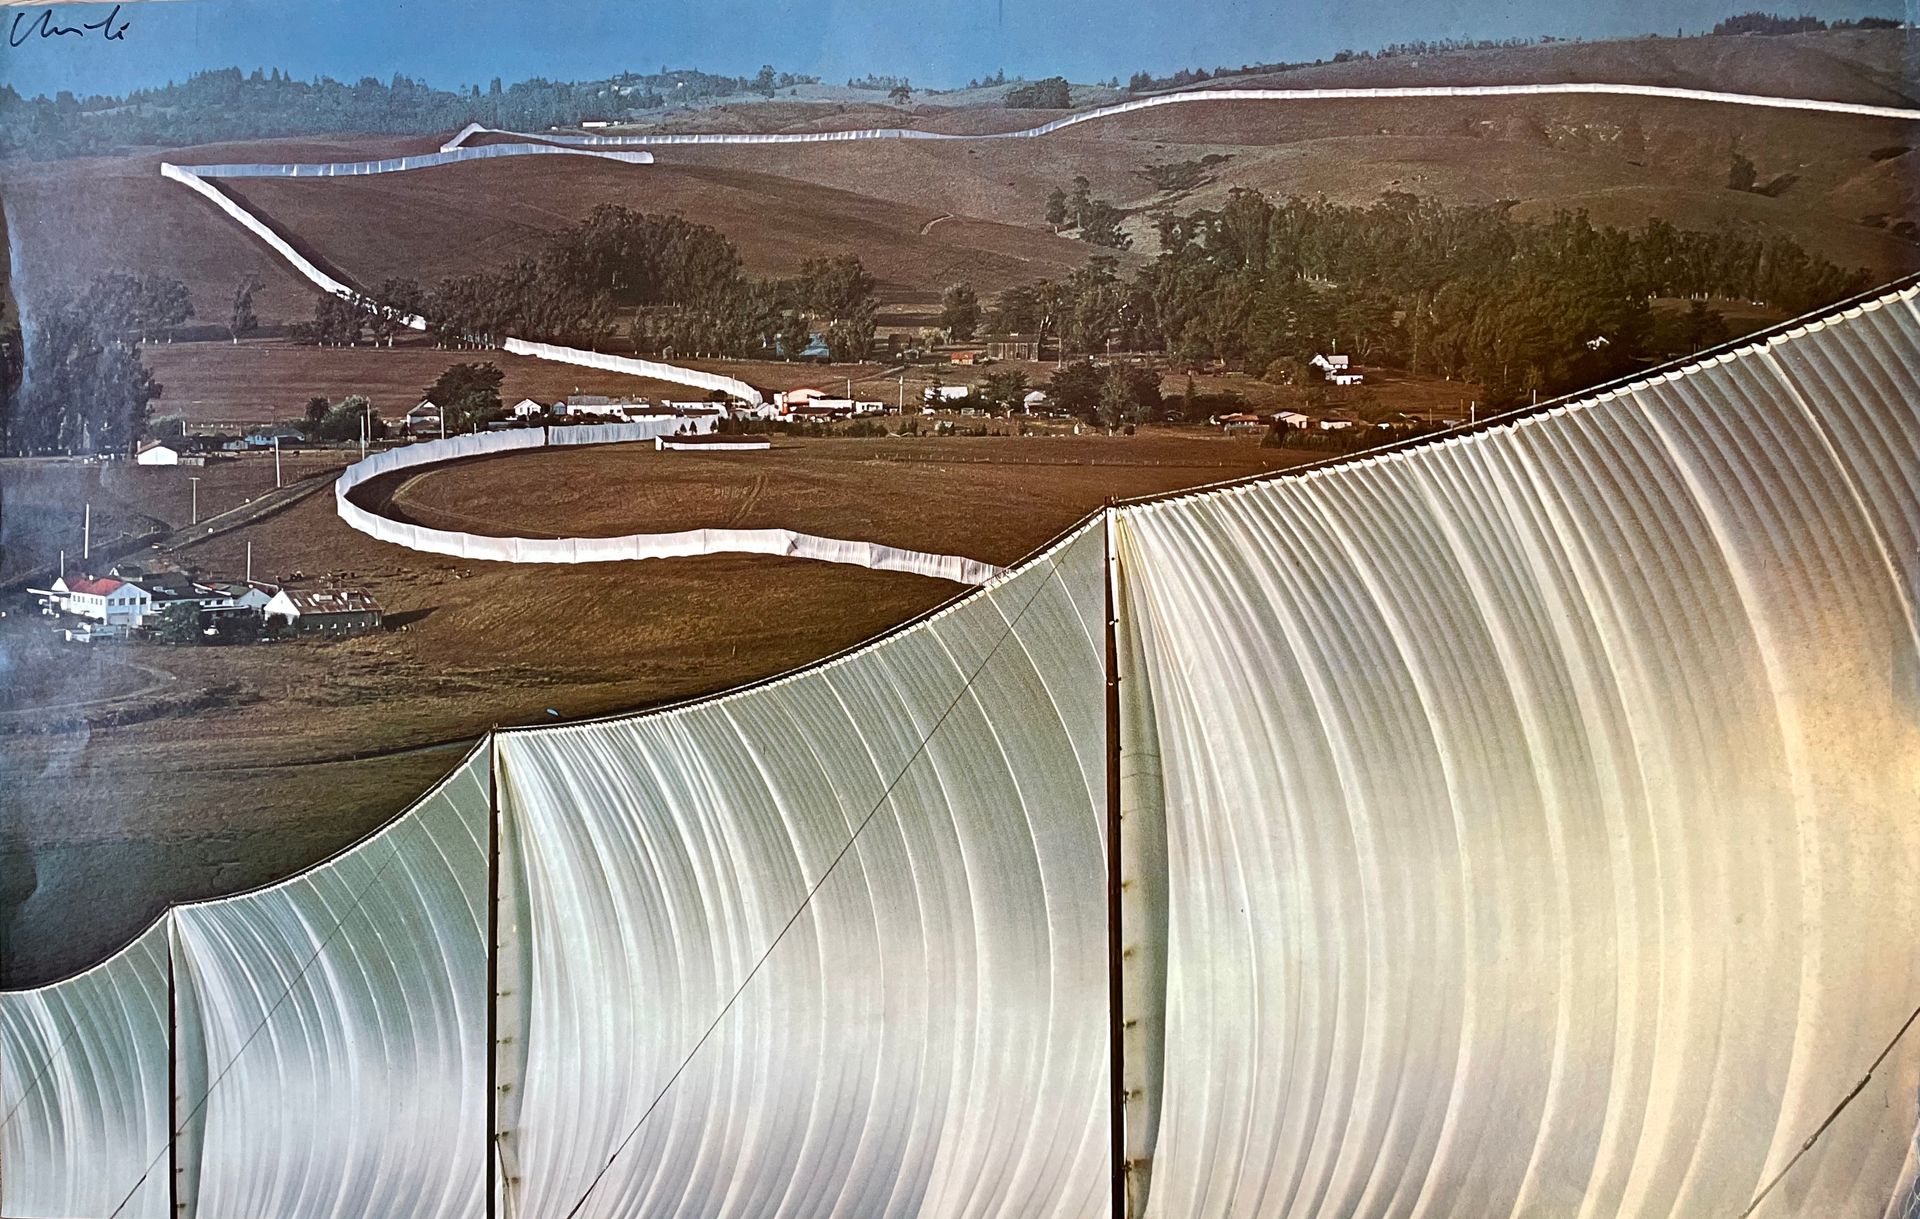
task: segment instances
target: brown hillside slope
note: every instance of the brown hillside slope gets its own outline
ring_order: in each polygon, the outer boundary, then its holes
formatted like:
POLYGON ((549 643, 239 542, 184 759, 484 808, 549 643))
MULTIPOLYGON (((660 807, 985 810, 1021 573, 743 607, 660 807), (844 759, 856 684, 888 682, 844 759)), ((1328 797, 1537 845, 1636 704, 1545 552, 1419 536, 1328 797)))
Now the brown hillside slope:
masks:
POLYGON ((863 191, 909 203, 1041 230, 1046 193, 1083 173, 1096 195, 1140 212, 1129 225, 1137 250, 1154 250, 1149 211, 1217 206, 1234 187, 1363 203, 1393 189, 1460 203, 1521 200, 1528 215, 1584 206, 1608 224, 1637 225, 1658 216, 1688 227, 1740 226, 1762 234, 1784 233, 1836 261, 1889 279, 1918 265, 1915 246, 1861 222, 1870 213, 1897 218, 1905 212, 1900 175, 1875 170, 1887 149, 1920 146, 1920 124, 1646 99, 1544 97, 1431 101, 1230 102, 1172 107, 1105 120, 1038 140, 965 143, 876 142, 788 146, 659 149, 662 161, 744 169, 811 182, 858 181, 863 191), (1202 190, 1177 196, 1158 192, 1136 172, 1147 166, 1200 158, 1210 153, 1229 156, 1202 190), (1727 170, 1736 151, 1754 161, 1761 181, 1795 175, 1777 198, 1726 189, 1727 170))
POLYGON ((311 315, 312 288, 268 249, 248 237, 206 201, 158 174, 163 160, 200 163, 322 161, 380 158, 437 146, 438 140, 369 137, 350 141, 318 139, 211 145, 166 154, 0 165, 0 196, 15 234, 13 271, 15 292, 30 307, 83 287, 98 275, 114 271, 163 274, 184 281, 192 293, 198 323, 222 322, 235 285, 251 274, 262 281, 254 302, 258 316, 268 321, 311 315))
POLYGON ((1920 84, 1905 63, 1905 34, 1896 30, 1831 31, 1785 36, 1658 37, 1459 51, 1303 66, 1279 72, 1231 76, 1201 87, 1314 88, 1609 81, 1896 106, 1920 104, 1920 84))
POLYGON ((1083 262, 1090 249, 1035 228, 993 224, 927 226, 949 208, 918 207, 831 185, 782 180, 748 170, 661 164, 639 167, 582 158, 544 157, 474 163, 375 178, 288 180, 228 182, 232 192, 319 251, 349 276, 371 285, 393 273, 428 282, 453 274, 500 266, 537 250, 550 232, 583 219, 602 203, 621 204, 640 211, 671 212, 714 227, 734 241, 750 271, 768 275, 792 274, 807 258, 842 253, 857 255, 880 282, 882 300, 923 298, 964 277, 989 290, 1040 277, 1066 275, 1083 262))
MULTIPOLYGON (((1887 279, 1920 265, 1916 247, 1887 230, 1912 215, 1914 123, 1634 99, 1558 97, 1400 102, 1248 103, 1178 107, 1100 121, 1039 140, 657 149, 661 163, 645 170, 564 157, 459 167, 388 179, 249 183, 239 189, 351 275, 377 280, 395 272, 421 278, 508 261, 601 200, 685 213, 728 231, 757 271, 781 273, 808 255, 851 249, 876 271, 890 300, 919 299, 962 274, 984 287, 1068 272, 1087 251, 1049 235, 1040 221, 1046 192, 1084 173, 1098 195, 1133 209, 1136 251, 1152 253, 1150 210, 1216 205, 1233 186, 1359 202, 1399 189, 1456 202, 1520 200, 1523 216, 1582 206, 1603 222, 1632 225, 1657 215, 1690 226, 1737 225, 1759 234, 1786 233, 1828 257, 1887 279), (1135 171, 1210 153, 1231 157, 1202 190, 1176 197, 1156 193, 1135 171), (1762 181, 1793 179, 1776 198, 1724 189, 1735 152, 1754 160, 1762 181)), ((30 303, 115 268, 159 272, 188 282, 203 320, 217 320, 235 283, 250 273, 264 280, 255 306, 267 321, 305 317, 312 297, 274 258, 184 189, 157 178, 157 156, 7 167, 0 190, 18 237, 18 291, 30 303)), ((1599 78, 1902 105, 1913 92, 1897 32, 1845 32, 1778 38, 1658 39, 1474 51, 1324 65, 1218 82, 1225 87, 1485 83, 1599 78)), ((784 130, 908 124, 955 131, 1010 129, 1058 115, 983 107, 953 109, 784 101, 672 116, 679 128, 784 130)), ((199 148, 169 154, 180 162, 314 160, 391 155, 436 146, 436 137, 284 140, 199 148)))

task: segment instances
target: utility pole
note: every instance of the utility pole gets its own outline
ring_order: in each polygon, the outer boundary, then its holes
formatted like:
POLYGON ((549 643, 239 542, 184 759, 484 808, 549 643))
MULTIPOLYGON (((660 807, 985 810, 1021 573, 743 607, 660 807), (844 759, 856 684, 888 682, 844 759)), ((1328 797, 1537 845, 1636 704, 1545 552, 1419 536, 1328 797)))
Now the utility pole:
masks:
POLYGON ((91 504, 87 503, 84 510, 83 523, 83 562, 87 561, 90 557, 91 517, 91 504))
POLYGON ((197 496, 197 485, 200 480, 199 476, 189 476, 188 480, 191 488, 191 517, 190 524, 197 525, 198 521, 197 496))
POLYGON ((369 429, 368 416, 370 409, 370 404, 368 408, 363 408, 360 414, 360 456, 363 461, 366 456, 369 429))
POLYGON ((280 443, 280 438, 276 433, 274 440, 275 484, 276 490, 282 486, 282 477, 280 443))
POLYGON ((250 539, 246 543, 245 577, 246 581, 251 586, 253 577, 252 549, 254 545, 250 539))

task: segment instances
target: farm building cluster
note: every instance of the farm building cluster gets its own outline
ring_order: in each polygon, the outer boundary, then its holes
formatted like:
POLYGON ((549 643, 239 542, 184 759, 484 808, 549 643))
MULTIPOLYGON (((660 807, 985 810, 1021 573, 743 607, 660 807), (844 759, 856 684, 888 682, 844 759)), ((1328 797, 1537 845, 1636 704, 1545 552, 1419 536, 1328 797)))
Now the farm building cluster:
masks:
MULTIPOLYGON (((724 419, 776 422, 823 422, 884 413, 889 409, 885 402, 832 395, 818 388, 802 388, 774 393, 768 401, 756 405, 733 399, 685 401, 634 396, 615 397, 597 394, 574 394, 548 404, 526 397, 511 405, 504 418, 489 422, 488 427, 498 429, 549 423, 609 422, 625 423, 679 420, 688 425, 687 431, 701 430, 701 425, 724 419)), ((409 410, 402 420, 401 433, 410 438, 432 438, 446 434, 447 409, 428 398, 409 410)))
POLYGON ((180 638, 279 635, 341 637, 379 628, 383 615, 378 601, 363 589, 348 587, 307 588, 283 586, 245 578, 203 577, 176 570, 149 570, 125 563, 113 565, 102 575, 76 569, 65 572, 45 588, 30 589, 44 616, 65 619, 59 629, 68 642, 154 637, 163 622, 180 638))

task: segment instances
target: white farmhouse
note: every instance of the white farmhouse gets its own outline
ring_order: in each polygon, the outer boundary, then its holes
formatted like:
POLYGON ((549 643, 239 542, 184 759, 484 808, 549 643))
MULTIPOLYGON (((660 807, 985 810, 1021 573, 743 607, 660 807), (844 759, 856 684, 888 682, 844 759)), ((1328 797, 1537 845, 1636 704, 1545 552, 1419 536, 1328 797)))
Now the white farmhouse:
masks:
POLYGON ((511 407, 511 416, 516 419, 524 419, 537 417, 544 413, 546 409, 544 405, 530 398, 524 398, 511 407))
POLYGON ((57 579, 52 587, 63 611, 110 625, 138 628, 153 611, 153 598, 149 592, 133 583, 110 577, 97 578, 82 575, 57 579))
POLYGON ((145 441, 137 447, 134 458, 136 464, 144 466, 174 466, 180 464, 180 452, 174 448, 156 441, 145 441))

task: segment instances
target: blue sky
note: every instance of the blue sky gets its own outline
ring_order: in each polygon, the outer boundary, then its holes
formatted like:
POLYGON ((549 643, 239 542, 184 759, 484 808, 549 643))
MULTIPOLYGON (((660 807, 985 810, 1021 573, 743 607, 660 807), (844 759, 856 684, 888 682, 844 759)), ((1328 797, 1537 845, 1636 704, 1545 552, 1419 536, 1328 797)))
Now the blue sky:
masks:
MULTIPOLYGON (((399 71, 441 87, 527 78, 588 79, 667 65, 749 75, 763 63, 836 81, 871 72, 908 76, 916 83, 944 88, 999 69, 1031 77, 1059 73, 1081 81, 1182 67, 1325 57, 1344 47, 1361 49, 1422 37, 1599 36, 1702 30, 1730 12, 1762 7, 1834 18, 1900 14, 1900 0, 1818 0, 1770 5, 1754 0, 1127 0, 731 0, 685 4, 667 0, 187 0, 139 1, 121 10, 130 25, 124 39, 33 39, 17 50, 0 43, 0 77, 24 92, 123 92, 211 67, 280 67, 297 76, 387 77, 399 71)), ((104 17, 107 5, 60 5, 55 17, 70 22, 104 17)))

